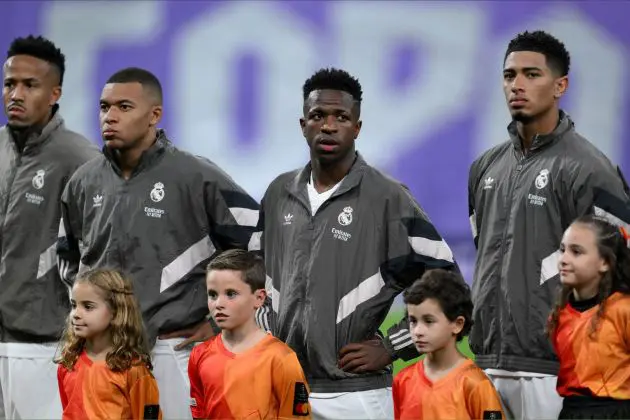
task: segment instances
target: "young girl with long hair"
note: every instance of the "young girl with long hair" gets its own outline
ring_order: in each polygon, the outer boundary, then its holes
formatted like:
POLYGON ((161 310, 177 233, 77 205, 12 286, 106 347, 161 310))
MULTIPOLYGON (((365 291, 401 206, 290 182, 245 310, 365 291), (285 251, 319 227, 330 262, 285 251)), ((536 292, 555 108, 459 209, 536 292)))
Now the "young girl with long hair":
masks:
POLYGON ((606 418, 611 419, 630 418, 630 253, 628 232, 594 216, 586 216, 576 220, 565 232, 561 243, 559 267, 562 287, 557 305, 549 319, 548 329, 561 364, 557 386, 558 393, 564 398, 560 419, 606 418))
POLYGON ((61 352, 55 362, 59 364, 58 371, 59 390, 63 408, 63 419, 161 419, 158 386, 151 372, 152 364, 139 306, 133 294, 131 282, 116 271, 99 269, 86 272, 77 278, 72 289, 71 310, 61 343, 61 352))

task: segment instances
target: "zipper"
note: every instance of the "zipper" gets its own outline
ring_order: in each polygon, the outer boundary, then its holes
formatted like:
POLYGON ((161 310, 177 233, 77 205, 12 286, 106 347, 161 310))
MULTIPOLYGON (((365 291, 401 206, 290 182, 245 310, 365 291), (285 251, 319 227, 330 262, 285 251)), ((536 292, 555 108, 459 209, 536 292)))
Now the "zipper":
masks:
MULTIPOLYGON (((514 193, 521 172, 525 163, 532 154, 521 152, 516 168, 512 174, 513 179, 509 186, 508 197, 508 201, 505 206, 507 218, 501 240, 501 245, 500 252, 501 258, 499 266, 498 279, 498 285, 496 295, 498 314, 497 314, 500 320, 503 309, 501 287, 502 274, 504 267, 506 251, 506 240, 509 230, 511 217, 514 210, 514 193)), ((501 334, 498 334, 498 358, 500 361, 502 354, 502 338, 501 334)), ((532 144, 537 140, 538 136, 537 134, 533 139, 532 144)), ((501 329, 503 327, 497 326, 501 329)))

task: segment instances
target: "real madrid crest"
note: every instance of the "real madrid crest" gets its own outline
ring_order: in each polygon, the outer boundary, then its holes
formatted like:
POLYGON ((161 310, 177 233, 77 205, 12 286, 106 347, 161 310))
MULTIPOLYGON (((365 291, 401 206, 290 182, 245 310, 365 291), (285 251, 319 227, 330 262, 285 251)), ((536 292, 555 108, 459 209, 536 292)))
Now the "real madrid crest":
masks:
POLYGON ((38 170, 32 180, 32 184, 34 188, 39 189, 41 189, 44 185, 44 181, 45 171, 43 170, 38 170))
POLYGON ((353 208, 349 206, 344 208, 342 212, 338 215, 338 221, 340 225, 346 226, 352 223, 353 218, 352 216, 353 208))
POLYGON ((165 195, 164 186, 161 182, 157 182, 154 186, 150 193, 150 198, 155 202, 159 202, 163 199, 165 195))
POLYGON ((535 181, 535 185, 537 189, 542 189, 547 186, 549 179, 549 170, 545 169, 542 169, 536 178, 535 181))

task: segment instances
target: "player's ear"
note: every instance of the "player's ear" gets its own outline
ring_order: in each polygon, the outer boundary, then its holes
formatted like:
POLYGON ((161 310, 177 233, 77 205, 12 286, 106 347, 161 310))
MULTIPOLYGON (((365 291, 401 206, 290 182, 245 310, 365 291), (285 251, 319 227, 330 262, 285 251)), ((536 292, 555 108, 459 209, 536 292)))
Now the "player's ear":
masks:
POLYGON ((452 327, 452 334, 455 336, 459 334, 463 329, 465 324, 465 319, 463 316, 459 316, 451 323, 452 327))

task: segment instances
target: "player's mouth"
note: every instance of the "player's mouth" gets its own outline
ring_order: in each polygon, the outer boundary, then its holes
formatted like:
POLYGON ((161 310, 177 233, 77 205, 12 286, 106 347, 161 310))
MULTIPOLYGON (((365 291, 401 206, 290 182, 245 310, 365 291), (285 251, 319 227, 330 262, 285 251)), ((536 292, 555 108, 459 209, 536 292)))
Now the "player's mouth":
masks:
POLYGON ((332 137, 330 136, 318 136, 316 139, 316 144, 318 148, 324 151, 329 152, 333 151, 337 148, 339 147, 339 142, 332 137))
POLYGON ((26 109, 21 106, 17 105, 10 105, 7 109, 7 113, 11 116, 20 116, 25 114, 26 113, 26 109))
POLYGON ((109 128, 105 128, 102 132, 102 136, 104 140, 110 140, 116 137, 117 133, 117 131, 109 128))
POLYGON ((416 348, 425 348, 429 346, 429 343, 425 341, 414 341, 414 346, 415 344, 416 348))
POLYGON ((510 106, 515 107, 521 107, 525 105, 528 102, 527 99, 526 99, 522 97, 513 97, 515 98, 511 98, 509 101, 510 106))

